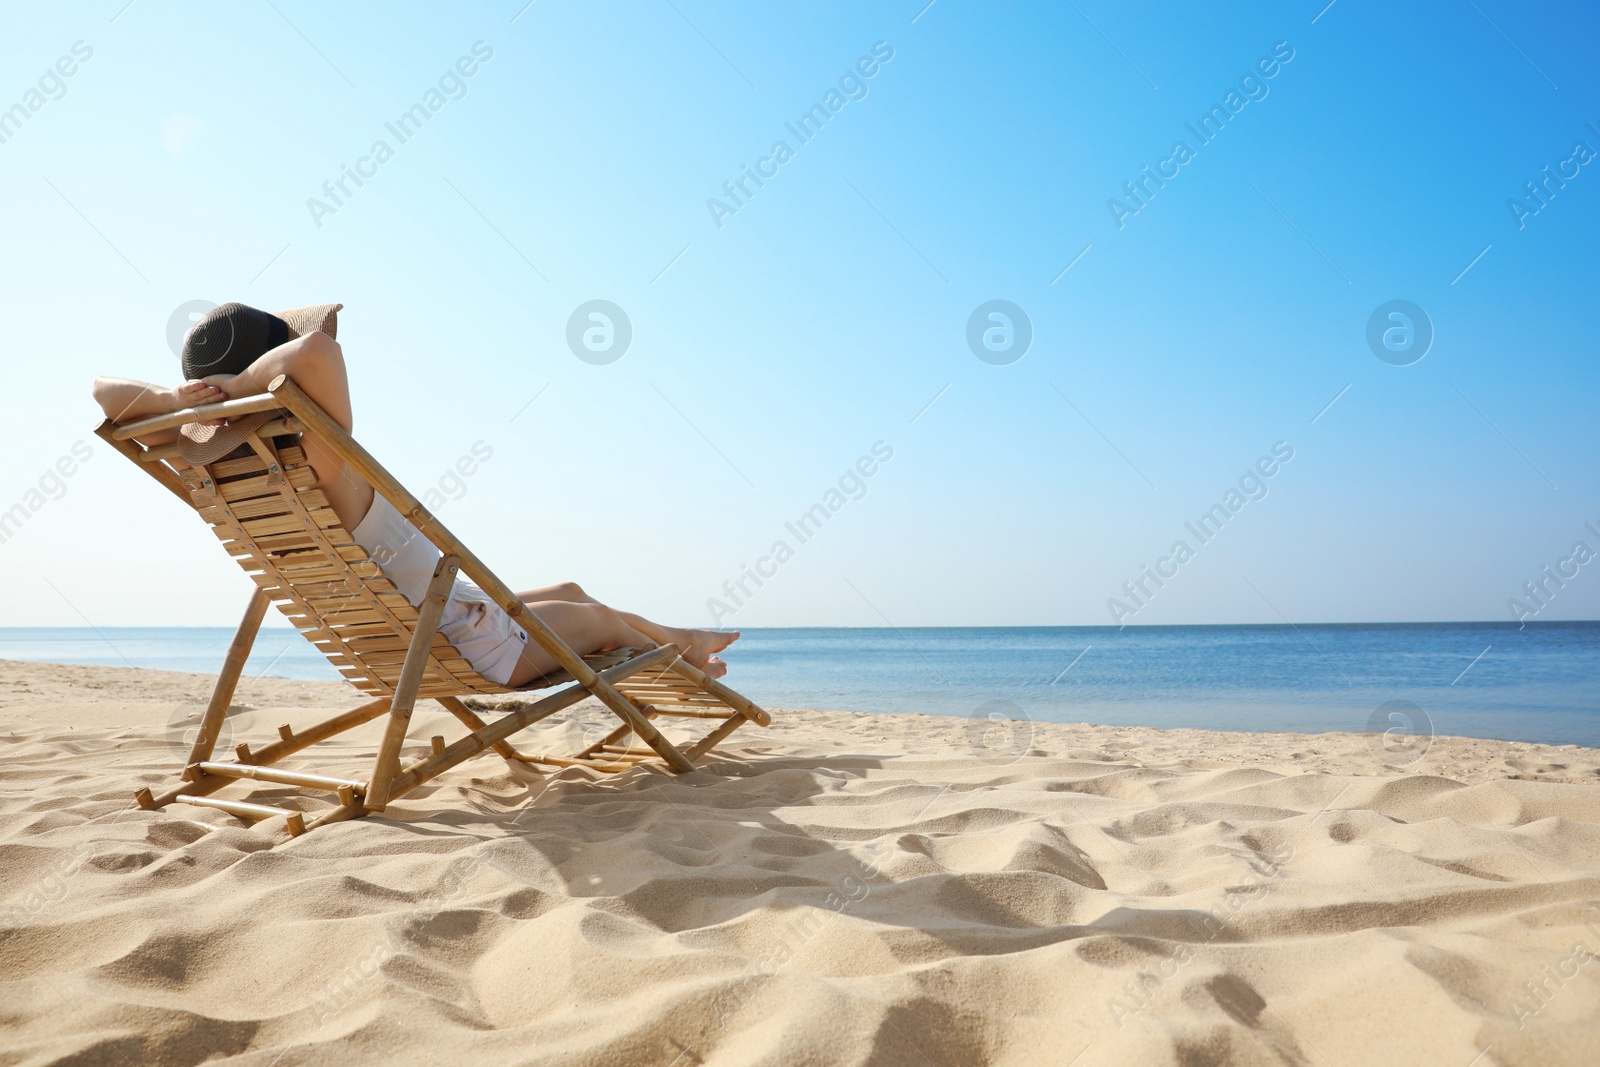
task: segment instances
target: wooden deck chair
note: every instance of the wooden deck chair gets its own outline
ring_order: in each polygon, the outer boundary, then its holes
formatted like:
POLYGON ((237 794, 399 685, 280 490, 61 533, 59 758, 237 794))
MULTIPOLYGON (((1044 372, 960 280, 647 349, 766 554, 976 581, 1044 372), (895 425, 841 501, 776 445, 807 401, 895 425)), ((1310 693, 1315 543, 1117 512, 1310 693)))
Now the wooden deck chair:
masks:
POLYGON ((504 759, 536 765, 622 771, 655 759, 682 773, 747 721, 769 726, 769 713, 680 658, 674 645, 580 657, 337 423, 284 375, 261 394, 118 425, 106 419, 95 432, 200 514, 257 586, 226 656, 178 786, 158 795, 141 788, 135 801, 148 810, 179 802, 208 806, 256 821, 284 814, 291 835, 331 822, 373 813, 459 763, 492 749, 504 759), (280 726, 278 739, 258 750, 240 743, 232 760, 214 760, 214 745, 268 604, 275 604, 352 685, 373 699, 307 730, 280 726), (443 553, 421 607, 414 608, 342 526, 320 490, 302 449, 287 436, 311 430, 365 479, 443 553), (487 681, 437 630, 457 570, 483 588, 563 669, 519 691, 487 681), (621 724, 599 741, 571 755, 525 754, 509 744, 511 735, 592 695, 619 718, 621 724), (203 466, 179 468, 179 445, 145 448, 132 438, 207 419, 235 419, 264 410, 275 414, 229 456, 203 466), (275 766, 287 757, 348 729, 387 716, 371 777, 359 781, 275 766), (303 813, 209 795, 240 779, 332 793, 338 802, 308 821, 303 813), (449 745, 435 735, 430 756, 402 767, 401 753, 416 700, 435 699, 470 731, 449 745), (544 689, 556 691, 487 724, 461 697, 544 689), (660 715, 719 720, 687 749, 671 743, 651 722, 660 715))

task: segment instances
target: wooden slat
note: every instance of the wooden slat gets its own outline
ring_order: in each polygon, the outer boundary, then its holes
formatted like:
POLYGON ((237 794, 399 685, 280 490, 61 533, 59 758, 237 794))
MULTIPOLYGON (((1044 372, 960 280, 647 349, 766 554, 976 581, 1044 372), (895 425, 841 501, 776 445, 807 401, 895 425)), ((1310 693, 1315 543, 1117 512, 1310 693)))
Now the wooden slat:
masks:
POLYGON ((181 454, 181 443, 174 443, 150 447, 143 450, 137 457, 142 463, 153 463, 176 458, 181 454))
MULTIPOLYGON (((356 543, 349 533, 341 526, 321 527, 319 523, 308 527, 308 532, 318 539, 319 545, 340 559, 349 562, 368 562, 368 555, 366 549, 356 543)), ((377 573, 368 577, 378 577, 377 573)))
MULTIPOLYGON (((320 583, 302 583, 295 588, 303 596, 311 599, 340 597, 359 592, 362 584, 343 579, 320 583)), ((365 585, 368 590, 377 594, 380 600, 391 605, 409 605, 402 594, 395 591, 393 585, 387 579, 376 578, 365 581, 365 585)))
MULTIPOLYGON (((407 638, 397 635, 385 635, 381 637, 364 637, 351 641, 350 648, 359 655, 369 651, 404 651, 408 646, 407 638)), ((441 634, 436 634, 432 645, 436 649, 448 647, 448 640, 441 634)))
MULTIPOLYGON (((208 466, 212 477, 219 482, 234 482, 242 476, 266 471, 270 464, 269 460, 258 453, 252 455, 215 461, 208 466)), ((299 467, 303 476, 308 474, 315 480, 315 470, 305 466, 306 458, 303 448, 292 446, 279 451, 277 462, 285 472, 299 467)))
POLYGON ((477 695, 481 696, 498 695, 508 692, 507 688, 485 681, 478 681, 473 683, 453 682, 447 685, 432 685, 420 687, 418 693, 418 699, 438 699, 444 697, 458 697, 464 695, 477 695))
MULTIPOLYGON (((455 676, 445 671, 429 669, 423 676, 421 684, 432 687, 451 687, 459 684, 455 676)), ((401 678, 403 667, 399 670, 389 667, 364 666, 368 677, 379 680, 391 686, 396 685, 401 678)))
POLYGON ((236 518, 243 520, 256 519, 284 513, 286 509, 277 496, 273 495, 245 501, 235 502, 229 511, 218 506, 199 508, 199 515, 210 524, 230 523, 236 518))
POLYGON ((262 426, 258 431, 260 437, 269 438, 303 433, 304 427, 298 420, 291 417, 286 417, 270 421, 262 426))
MULTIPOLYGON (((290 508, 277 493, 260 497, 233 502, 231 506, 232 514, 241 520, 290 512, 290 508)), ((326 509, 328 505, 327 497, 319 488, 299 492, 300 500, 308 510, 326 509)), ((201 509, 201 515, 209 522, 214 522, 226 515, 219 507, 201 509)))
POLYGON ((354 638, 390 634, 394 633, 394 627, 386 623, 376 624, 341 626, 324 625, 323 631, 334 635, 343 641, 348 641, 354 638))
POLYGON ((342 576, 345 572, 343 567, 329 558, 324 556, 317 560, 309 560, 304 557, 297 557, 295 563, 289 566, 274 558, 270 564, 285 581, 288 587, 298 590, 300 583, 318 582, 329 580, 334 576, 342 576))
MULTIPOLYGON (((405 652, 401 651, 389 652, 363 652, 360 656, 360 662, 374 668, 392 668, 402 664, 405 652)), ((469 661, 462 657, 448 658, 439 657, 439 653, 435 652, 439 662, 453 673, 471 672, 472 668, 469 661)))
POLYGON ((231 534, 218 527, 218 536, 224 540, 225 547, 237 557, 269 554, 274 556, 274 566, 278 565, 277 554, 312 549, 317 544, 309 532, 265 537, 253 542, 243 539, 243 531, 236 531, 231 534))
POLYGON ((362 601, 353 601, 349 604, 362 604, 363 606, 350 606, 338 611, 321 611, 324 626, 341 628, 340 633, 352 627, 363 626, 377 626, 382 633, 393 633, 393 627, 386 616, 370 609, 364 605, 362 601))
POLYGON ((341 611, 362 610, 371 610, 363 596, 356 592, 336 596, 318 597, 302 596, 303 601, 313 610, 324 616, 330 615, 341 611))
POLYGON ((253 453, 247 456, 218 460, 208 465, 211 476, 220 484, 238 480, 245 477, 268 472, 269 463, 261 457, 253 453))
MULTIPOLYGON (((305 516, 292 511, 278 513, 252 519, 233 511, 233 517, 239 520, 244 531, 259 543, 261 538, 306 530, 305 516)), ((340 525, 337 517, 330 509, 320 508, 309 512, 310 521, 323 529, 340 525)), ((256 501, 250 501, 259 509, 261 505, 256 501)))
MULTIPOLYGON (((398 663, 405 661, 405 653, 369 653, 359 658, 334 651, 325 651, 325 655, 334 667, 353 667, 363 673, 379 670, 390 673, 398 663)), ((459 656, 449 657, 439 656, 438 661, 455 679, 473 673, 472 664, 459 656)))
POLYGON ((297 587, 302 583, 322 582, 351 573, 363 578, 377 576, 382 573, 377 564, 360 560, 350 561, 341 559, 336 562, 332 557, 322 556, 320 560, 312 560, 297 556, 295 562, 287 564, 274 559, 271 564, 284 578, 297 587))
MULTIPOLYGON (((352 594, 341 598, 323 598, 305 601, 312 609, 321 615, 329 624, 359 621, 383 621, 384 617, 375 613, 364 599, 352 594), (350 612, 363 612, 371 618, 358 619, 350 612)), ((389 606, 388 610, 398 619, 410 625, 418 618, 415 610, 407 603, 400 606, 389 606)))
POLYGON ((297 532, 304 530, 305 526, 298 515, 288 513, 253 519, 245 519, 235 514, 235 518, 240 520, 239 525, 251 538, 259 543, 260 539, 271 536, 297 532))
MULTIPOLYGON (((261 496, 268 492, 275 492, 275 488, 269 484, 270 476, 263 474, 257 477, 222 483, 217 486, 220 495, 226 501, 242 500, 261 496)), ((287 472, 285 478, 290 487, 297 489, 309 489, 317 483, 317 477, 315 471, 309 468, 298 468, 287 472)))
POLYGON ((281 570, 290 571, 299 566, 330 565, 340 568, 340 577, 329 581, 344 582, 349 589, 360 590, 363 584, 360 580, 352 580, 343 573, 341 562, 359 562, 367 559, 365 551, 358 548, 349 554, 337 548, 332 552, 319 546, 308 531, 304 536, 309 540, 306 546, 280 549, 271 552, 273 566, 281 570))

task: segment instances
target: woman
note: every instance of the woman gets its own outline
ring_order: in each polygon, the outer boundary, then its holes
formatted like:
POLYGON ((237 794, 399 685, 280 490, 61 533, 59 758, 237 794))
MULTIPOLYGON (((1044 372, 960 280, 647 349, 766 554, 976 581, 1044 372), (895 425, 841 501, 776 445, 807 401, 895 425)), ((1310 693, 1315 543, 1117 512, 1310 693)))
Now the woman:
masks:
MULTIPOLYGON (((210 311, 186 336, 182 357, 186 381, 171 389, 133 380, 100 376, 94 383, 94 397, 110 419, 121 424, 204 404, 261 394, 278 374, 286 374, 346 431, 353 429, 352 407, 342 350, 335 340, 337 304, 272 314, 232 302, 210 311)), ((343 526, 415 606, 420 604, 440 552, 316 435, 306 432, 300 440, 322 490, 343 526)), ((675 643, 684 659, 716 678, 725 675, 727 666, 716 654, 740 637, 738 633, 667 627, 599 603, 571 582, 519 593, 518 597, 579 655, 652 644, 675 643)), ((517 688, 559 668, 555 661, 477 587, 458 579, 441 622, 440 631, 489 681, 517 688)), ((166 430, 138 438, 147 447, 178 441, 179 430, 166 430)))

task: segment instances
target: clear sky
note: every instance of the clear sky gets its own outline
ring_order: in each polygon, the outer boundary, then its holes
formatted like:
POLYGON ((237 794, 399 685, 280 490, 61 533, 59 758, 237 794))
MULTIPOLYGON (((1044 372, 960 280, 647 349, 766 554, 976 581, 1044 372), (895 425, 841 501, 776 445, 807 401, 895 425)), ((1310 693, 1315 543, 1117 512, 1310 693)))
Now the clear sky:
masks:
POLYGON ((176 380, 168 323, 186 303, 240 300, 269 310, 338 300, 361 440, 414 490, 441 489, 440 517, 516 587, 574 578, 618 605, 686 624, 877 626, 1503 619, 1514 596, 1545 620, 1600 614, 1600 563, 1575 560, 1575 541, 1600 551, 1595 317, 1600 227, 1600 19, 1591 5, 1488 0, 1243 4, 996 3, 714 4, 698 0, 359 6, 280 0, 220 5, 107 2, 8 7, 0 54, 3 360, 9 443, 0 458, 0 625, 233 624, 251 587, 199 521, 91 435, 95 373, 176 380), (622 309, 629 329, 581 314, 569 345, 569 319, 595 299, 622 309), (465 479, 451 469, 476 446, 493 454, 465 479), (1188 528, 1217 504, 1221 530, 1188 528), (788 528, 817 504, 805 541, 788 528), (1545 579, 1543 607, 1523 590, 1545 579))

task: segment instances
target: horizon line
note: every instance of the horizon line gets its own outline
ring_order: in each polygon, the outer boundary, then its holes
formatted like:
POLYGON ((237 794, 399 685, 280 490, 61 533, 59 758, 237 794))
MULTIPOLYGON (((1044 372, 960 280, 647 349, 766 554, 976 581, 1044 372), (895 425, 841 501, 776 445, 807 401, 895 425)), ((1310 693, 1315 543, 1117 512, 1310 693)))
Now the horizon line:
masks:
MULTIPOLYGON (((763 630, 853 630, 890 632, 912 630, 1055 630, 1060 629, 1117 631, 1128 630, 1237 628, 1358 627, 1407 626, 1484 626, 1524 628, 1541 626, 1584 625, 1600 624, 1600 619, 1548 620, 1529 619, 1520 622, 1516 620, 1417 620, 1393 621, 1193 623, 1060 624, 950 624, 886 626, 811 625, 769 625, 742 627, 709 627, 714 631, 738 630, 742 633, 763 630)), ((230 625, 10 626, 0 625, 0 634, 9 631, 80 630, 87 632, 110 630, 235 630, 230 625)), ((271 626, 263 624, 260 630, 284 633, 299 633, 296 628, 288 626, 271 626)))

